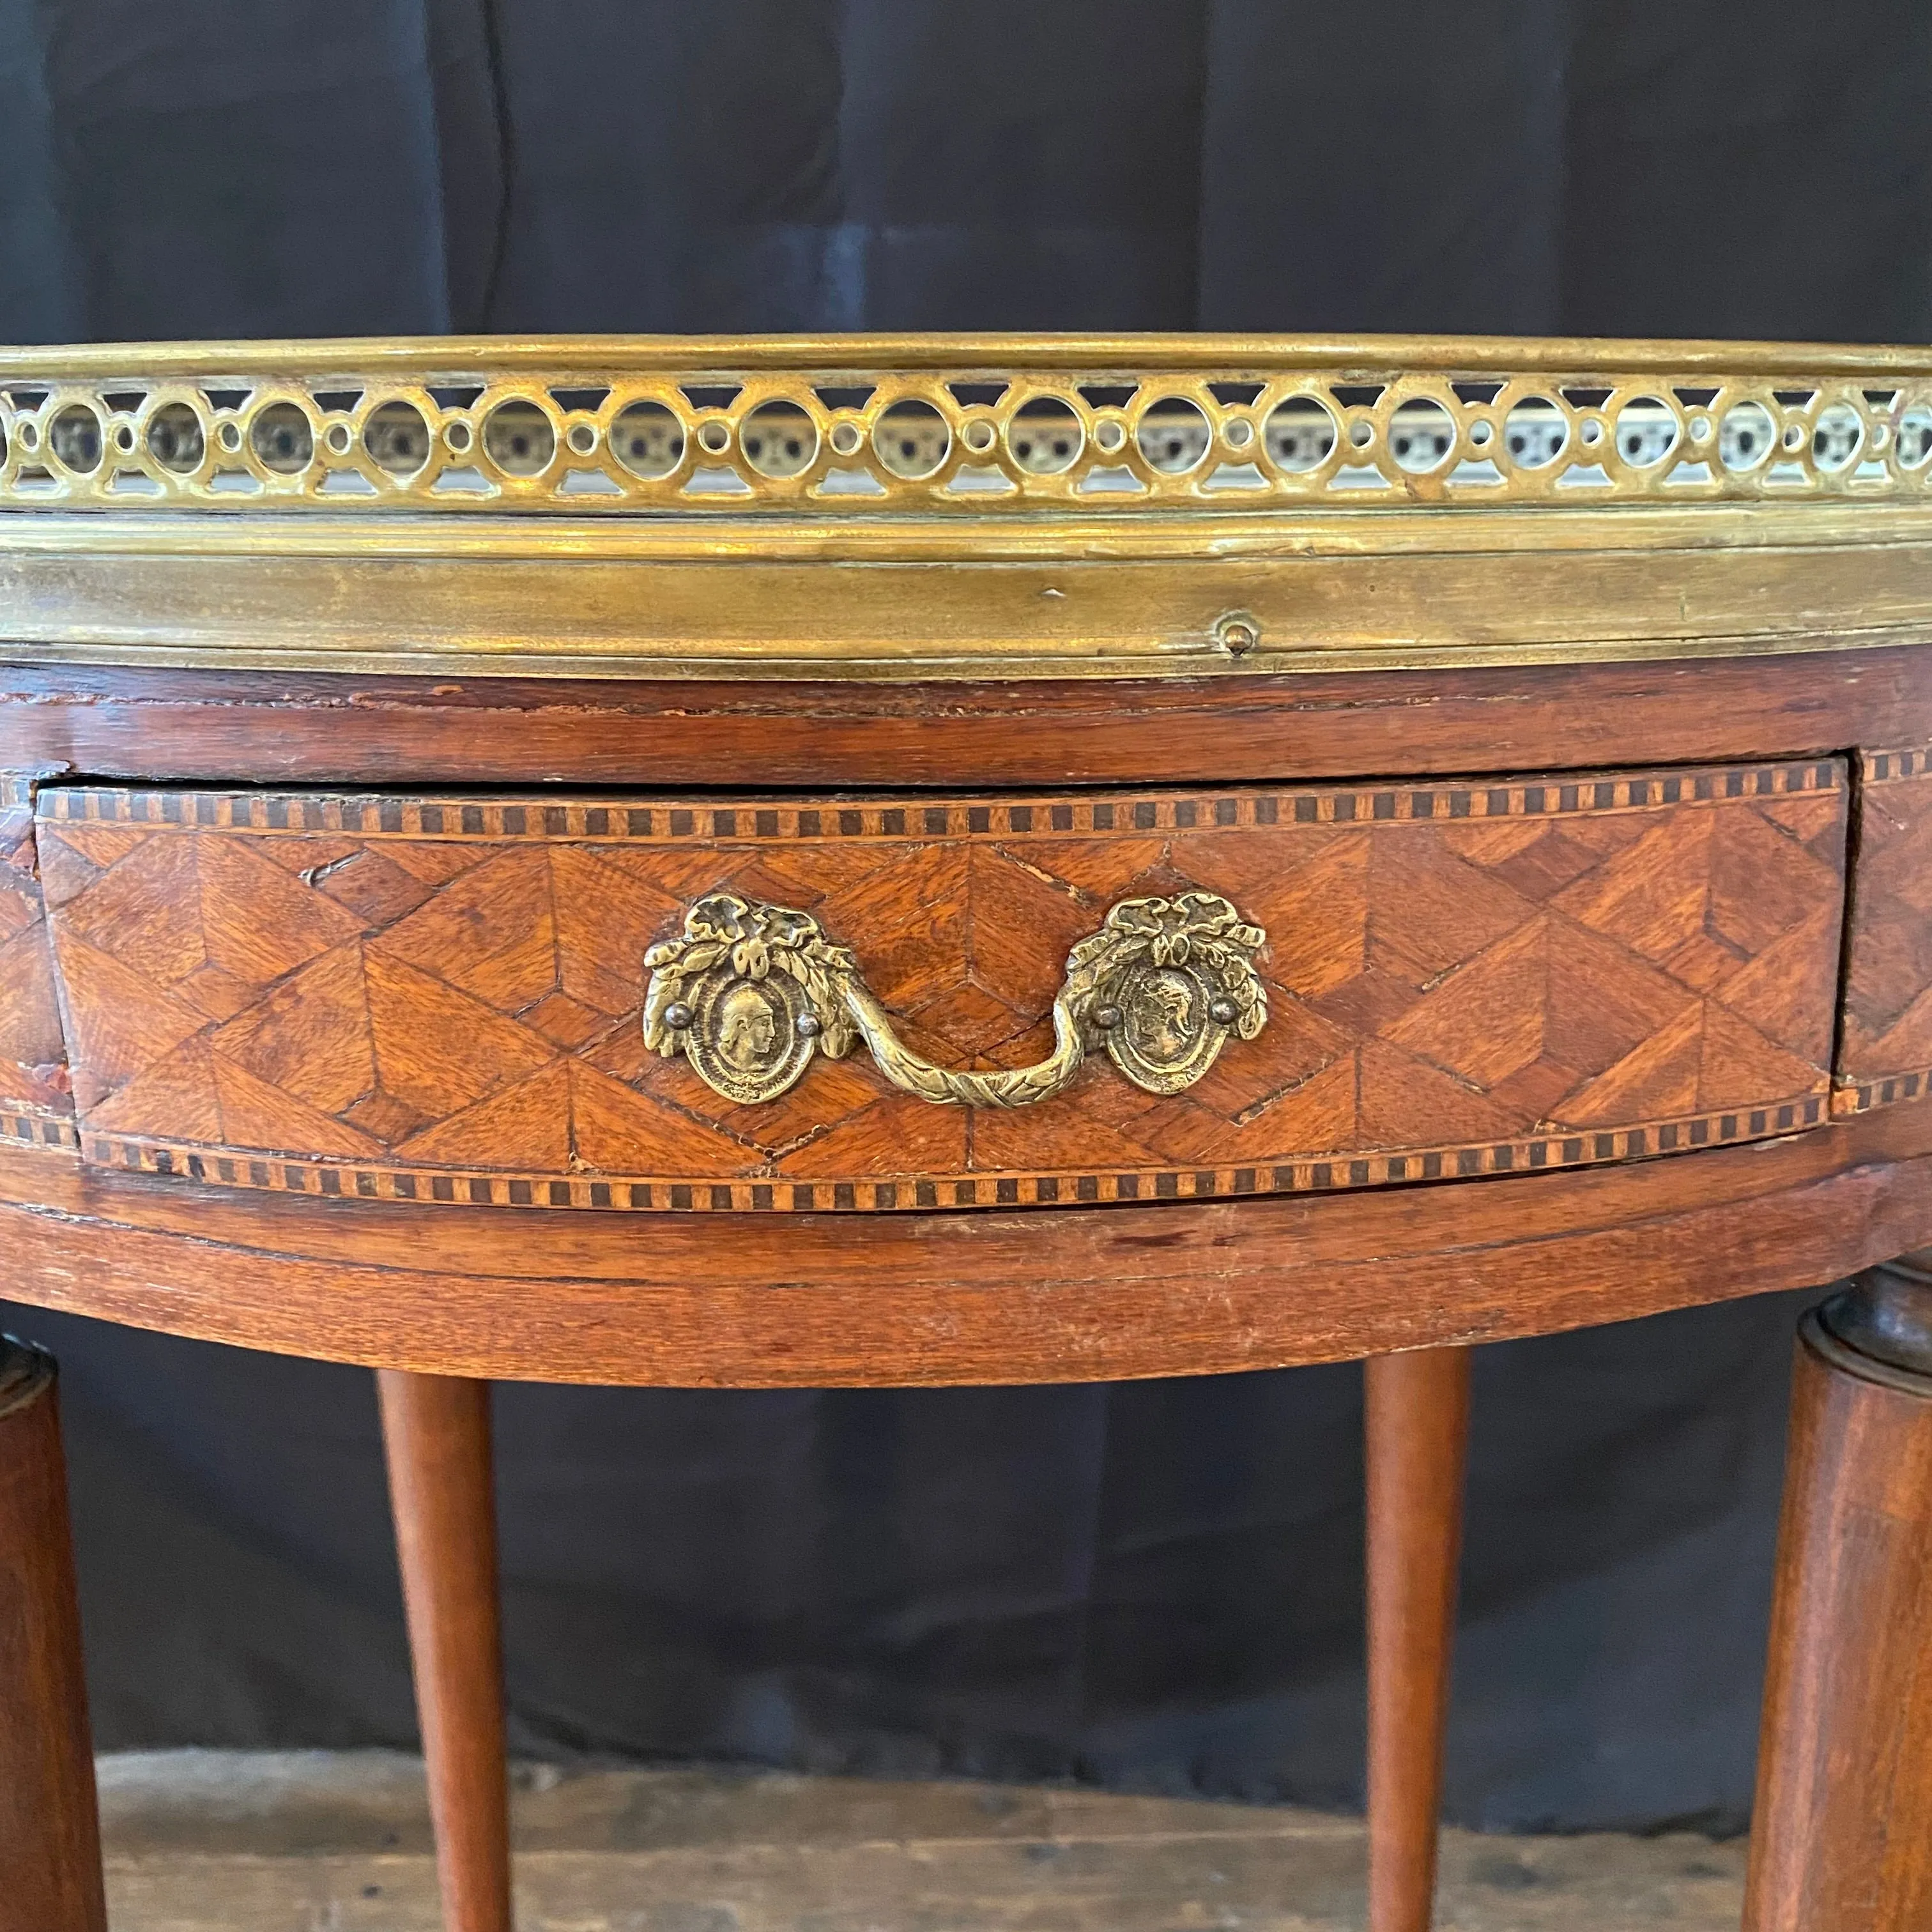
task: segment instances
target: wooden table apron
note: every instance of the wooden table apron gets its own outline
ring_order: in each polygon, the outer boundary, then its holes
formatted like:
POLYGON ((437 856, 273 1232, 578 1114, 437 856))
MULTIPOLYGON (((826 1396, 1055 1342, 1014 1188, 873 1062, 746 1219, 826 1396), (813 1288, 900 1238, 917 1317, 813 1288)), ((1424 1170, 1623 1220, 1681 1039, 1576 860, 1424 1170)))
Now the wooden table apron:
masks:
MULTIPOLYGON (((1429 1923, 1471 1345, 1860 1274, 1802 1340, 1749 1916, 1751 1932, 1906 1932, 1931 1904, 1932 1274, 1910 1251, 1932 1247, 1932 362, 1913 351, 1678 344, 858 338, 838 342, 263 344, 8 352, 0 368, 0 1289, 16 1302, 377 1369, 450 1924, 507 1932, 509 1903, 485 1384, 494 1378, 730 1388, 1018 1382, 1200 1373, 1370 1358, 1372 1928, 1429 1923)), ((35 1882, 0 1900, 1 1932, 99 1932, 52 1376, 20 1354, 0 1364, 0 1812, 35 1882)))

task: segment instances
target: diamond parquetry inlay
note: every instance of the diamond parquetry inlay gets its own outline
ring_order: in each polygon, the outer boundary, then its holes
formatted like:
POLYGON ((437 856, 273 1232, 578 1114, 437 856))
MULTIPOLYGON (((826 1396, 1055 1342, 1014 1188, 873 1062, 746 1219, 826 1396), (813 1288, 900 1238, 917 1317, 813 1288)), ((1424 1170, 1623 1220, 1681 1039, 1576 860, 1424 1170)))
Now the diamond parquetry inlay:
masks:
POLYGON ((862 808, 631 800, 394 802, 352 796, 50 790, 40 795, 40 862, 64 992, 83 1151, 88 1159, 259 1186, 422 1199, 626 1207, 914 1207, 1341 1186, 1615 1158, 1780 1131, 1818 1120, 1827 1094, 1842 896, 1845 789, 1839 766, 1822 764, 1577 779, 1035 800, 867 801, 862 808), (934 1106, 892 1090, 863 1058, 815 1060, 796 1087, 769 1105, 734 1106, 641 1040, 642 955, 700 895, 722 890, 803 909, 858 955, 866 979, 917 1053, 962 1068, 1019 1066, 1042 1057, 1066 952, 1122 896, 1216 892, 1267 931, 1268 1028, 1224 1053, 1196 1088, 1160 1098, 1091 1068, 1052 1102, 1012 1111, 934 1106))

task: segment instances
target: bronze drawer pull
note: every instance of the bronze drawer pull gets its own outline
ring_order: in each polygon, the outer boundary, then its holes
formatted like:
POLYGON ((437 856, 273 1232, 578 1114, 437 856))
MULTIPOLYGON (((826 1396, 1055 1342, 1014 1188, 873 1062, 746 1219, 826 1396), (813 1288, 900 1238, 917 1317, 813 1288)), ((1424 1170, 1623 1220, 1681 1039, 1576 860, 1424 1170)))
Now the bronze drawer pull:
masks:
POLYGON ((748 1103, 773 1100, 796 1082, 816 1050, 841 1058, 861 1039, 893 1084, 933 1102, 1013 1107, 1050 1099, 1069 1085, 1093 1047, 1102 1044, 1117 1067, 1139 1088, 1160 1095, 1176 1093, 1202 1078, 1231 1033, 1252 1040, 1267 1022, 1266 992, 1252 962, 1266 937, 1220 896, 1192 891, 1174 897, 1124 899, 1111 908, 1100 931, 1076 943, 1052 1009, 1055 1046, 1047 1058, 1030 1067, 976 1073, 941 1068, 915 1054, 899 1040, 884 1009, 865 985, 852 951, 829 940, 808 914, 719 892, 690 907, 681 935, 650 948, 643 1022, 646 1045, 669 1058, 683 1052, 701 1078, 727 1100, 748 1103))

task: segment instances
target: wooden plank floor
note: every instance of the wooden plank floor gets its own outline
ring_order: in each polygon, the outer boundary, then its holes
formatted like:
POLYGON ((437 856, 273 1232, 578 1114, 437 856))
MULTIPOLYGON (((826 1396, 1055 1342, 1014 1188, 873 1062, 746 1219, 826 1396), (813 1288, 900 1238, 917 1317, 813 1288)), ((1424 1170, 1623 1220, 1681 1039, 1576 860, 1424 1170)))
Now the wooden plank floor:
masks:
MULTIPOLYGON (((964 1784, 909 1784, 695 1770, 559 1773, 540 1766, 519 1771, 516 1801, 520 1932, 1341 1932, 1362 1924, 1364 1837, 1359 1820, 1304 1810, 964 1784)), ((394 1755, 166 1754, 109 1756, 100 1762, 112 1932, 440 1932, 420 1766, 394 1755)), ((1455 1832, 1447 1839, 1439 1924, 1447 1932, 1735 1932, 1741 1906, 1744 1846, 1688 1836, 1510 1838, 1455 1832)))

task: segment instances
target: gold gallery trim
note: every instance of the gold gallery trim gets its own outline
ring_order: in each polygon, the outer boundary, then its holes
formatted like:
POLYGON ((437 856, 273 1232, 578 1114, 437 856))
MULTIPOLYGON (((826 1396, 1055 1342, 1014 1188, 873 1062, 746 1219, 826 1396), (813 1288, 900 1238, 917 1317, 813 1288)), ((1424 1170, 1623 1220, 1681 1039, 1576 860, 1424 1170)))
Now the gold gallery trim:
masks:
POLYGON ((1900 349, 1458 338, 860 338, 212 344, 0 351, 0 652, 17 661, 374 675, 928 681, 1179 678, 1775 655, 1932 641, 1932 354, 1900 349))
POLYGON ((1359 370, 1384 364, 1437 370, 1552 370, 1611 362, 1653 373, 1684 368, 1706 375, 1728 369, 1760 375, 1932 376, 1932 349, 1922 344, 1838 344, 1698 338, 1550 338, 1390 333, 1329 336, 1200 332, 857 332, 823 334, 442 336, 294 338, 0 346, 0 380, 72 374, 103 378, 128 372, 188 377, 358 367, 426 378, 481 365, 518 372, 559 368, 578 376, 620 368, 671 372, 692 365, 791 370, 886 364, 928 370, 1000 363, 1025 368, 1136 365, 1160 370, 1212 369, 1231 361, 1284 370, 1359 370))
POLYGON ((0 508, 462 512, 507 508, 590 515, 647 509, 724 519, 772 507, 833 518, 912 511, 959 516, 1042 506, 1091 518, 1160 508, 1389 507, 1917 496, 1932 478, 1932 364, 1922 351, 1781 345, 1475 338, 1131 337, 541 339, 134 345, 0 351, 0 508))

